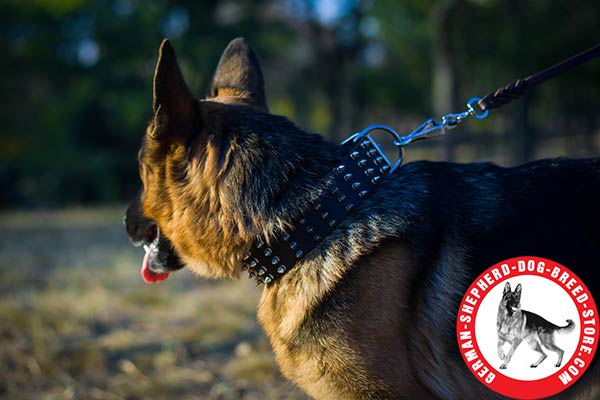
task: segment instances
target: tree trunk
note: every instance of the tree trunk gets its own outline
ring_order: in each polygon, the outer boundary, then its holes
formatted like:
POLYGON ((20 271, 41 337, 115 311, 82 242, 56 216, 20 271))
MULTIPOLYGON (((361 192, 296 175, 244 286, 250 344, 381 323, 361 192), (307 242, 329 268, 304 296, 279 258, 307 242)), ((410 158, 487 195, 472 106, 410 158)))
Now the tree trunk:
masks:
MULTIPOLYGON (((456 67, 452 49, 452 37, 451 33, 452 23, 452 16, 454 12, 456 4, 456 0, 443 0, 438 2, 432 11, 433 40, 432 47, 432 105, 434 116, 438 118, 450 112, 456 112, 457 103, 457 96, 456 67)), ((455 145, 453 135, 448 135, 444 141, 444 156, 449 162, 455 159, 455 145)))
MULTIPOLYGON (((516 101, 513 120, 514 128, 511 134, 515 136, 514 141, 515 145, 514 152, 515 156, 513 160, 517 163, 523 163, 529 161, 533 158, 536 144, 536 140, 534 127, 530 124, 529 113, 533 103, 532 93, 531 92, 516 101)), ((509 4, 514 23, 515 41, 514 45, 516 50, 515 55, 519 63, 516 70, 520 72, 518 76, 523 76, 526 72, 531 69, 529 65, 525 65, 524 62, 529 59, 528 54, 528 49, 530 48, 525 40, 527 37, 526 27, 527 19, 524 13, 523 4, 516 0, 512 0, 509 4)))
POLYGON ((522 97, 519 101, 519 106, 518 110, 515 114, 516 120, 516 127, 515 132, 517 139, 517 163, 523 163, 532 160, 534 156, 535 144, 535 138, 534 129, 530 122, 529 114, 531 99, 529 94, 522 97))

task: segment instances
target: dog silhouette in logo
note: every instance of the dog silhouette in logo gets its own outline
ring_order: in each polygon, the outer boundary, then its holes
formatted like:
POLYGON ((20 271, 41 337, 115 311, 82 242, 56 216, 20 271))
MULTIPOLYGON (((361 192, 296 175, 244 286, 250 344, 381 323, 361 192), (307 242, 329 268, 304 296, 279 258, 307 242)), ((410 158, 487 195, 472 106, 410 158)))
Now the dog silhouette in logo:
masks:
POLYGON ((541 346, 559 355, 555 366, 560 367, 565 352, 555 344, 554 333, 567 333, 573 331, 575 327, 574 321, 570 319, 566 320, 567 325, 562 327, 552 323, 532 312, 521 309, 521 299, 522 287, 519 283, 513 292, 511 290, 510 283, 506 282, 504 289, 502 299, 499 305, 497 321, 498 347, 498 354, 503 363, 499 369, 506 369, 514 353, 522 341, 526 341, 532 349, 540 354, 540 358, 535 363, 531 364, 531 368, 537 368, 548 356, 541 346), (504 354, 503 345, 507 342, 511 344, 508 353, 504 354))

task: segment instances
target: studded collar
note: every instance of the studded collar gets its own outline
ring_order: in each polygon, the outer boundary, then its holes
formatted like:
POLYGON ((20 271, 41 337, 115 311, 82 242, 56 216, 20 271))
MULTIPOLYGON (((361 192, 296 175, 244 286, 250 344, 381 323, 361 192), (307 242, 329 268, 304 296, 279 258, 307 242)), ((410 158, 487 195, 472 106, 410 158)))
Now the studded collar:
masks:
POLYGON ((319 198, 310 205, 294 222, 291 229, 277 234, 269 241, 263 238, 258 238, 244 257, 242 268, 248 272, 250 278, 255 278, 258 284, 272 284, 293 268, 344 220, 348 217, 359 203, 369 196, 378 184, 402 162, 402 152, 394 167, 369 133, 373 129, 383 129, 375 127, 354 135, 341 145, 353 144, 347 155, 323 180, 326 187, 319 198))

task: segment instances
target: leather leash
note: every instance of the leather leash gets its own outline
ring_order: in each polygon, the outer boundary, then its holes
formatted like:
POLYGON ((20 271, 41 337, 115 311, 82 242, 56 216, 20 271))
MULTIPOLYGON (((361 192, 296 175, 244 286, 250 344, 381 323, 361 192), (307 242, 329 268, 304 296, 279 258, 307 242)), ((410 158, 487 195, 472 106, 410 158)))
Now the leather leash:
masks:
POLYGON ((526 91, 577 66, 600 56, 600 44, 595 46, 568 59, 554 65, 538 73, 529 76, 523 79, 519 79, 487 94, 477 103, 482 110, 487 110, 497 108, 506 104, 526 93, 526 91))

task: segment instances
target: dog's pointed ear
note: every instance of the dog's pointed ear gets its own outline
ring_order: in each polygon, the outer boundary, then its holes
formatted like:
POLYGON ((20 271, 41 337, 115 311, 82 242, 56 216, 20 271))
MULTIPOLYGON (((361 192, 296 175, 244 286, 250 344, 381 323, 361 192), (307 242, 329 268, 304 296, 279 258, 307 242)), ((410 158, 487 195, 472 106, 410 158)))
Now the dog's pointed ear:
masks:
POLYGON ((167 138, 177 143, 186 142, 193 124, 194 99, 184 80, 176 59, 175 53, 168 39, 164 39, 160 46, 153 82, 153 109, 156 125, 154 132, 154 138, 162 140, 167 138))
POLYGON ((252 48, 244 38, 236 38, 230 42, 222 54, 213 78, 209 94, 210 97, 226 96, 239 97, 243 103, 264 111, 268 111, 264 86, 264 80, 263 75, 258 58, 252 48))
POLYGON ((522 288, 521 284, 518 284, 515 289, 515 293, 517 301, 517 302, 521 302, 520 301, 521 296, 522 288))
POLYGON ((511 287, 509 282, 506 282, 505 287, 504 285, 503 295, 505 295, 511 291, 511 287))

